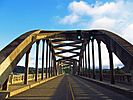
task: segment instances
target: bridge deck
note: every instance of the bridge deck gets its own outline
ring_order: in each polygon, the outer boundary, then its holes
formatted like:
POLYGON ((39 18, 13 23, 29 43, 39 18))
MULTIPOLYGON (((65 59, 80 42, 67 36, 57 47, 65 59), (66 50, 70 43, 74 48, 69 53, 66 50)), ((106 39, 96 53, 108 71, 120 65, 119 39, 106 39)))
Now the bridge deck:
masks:
POLYGON ((78 77, 73 76, 69 75, 64 75, 47 82, 47 83, 40 85, 37 86, 19 94, 9 98, 7 99, 12 100, 31 100, 49 100, 47 99, 54 100, 72 100, 72 98, 76 100, 89 100, 87 99, 94 100, 119 100, 117 99, 126 100, 131 100, 131 99, 127 97, 113 91, 102 87, 85 80, 78 77))

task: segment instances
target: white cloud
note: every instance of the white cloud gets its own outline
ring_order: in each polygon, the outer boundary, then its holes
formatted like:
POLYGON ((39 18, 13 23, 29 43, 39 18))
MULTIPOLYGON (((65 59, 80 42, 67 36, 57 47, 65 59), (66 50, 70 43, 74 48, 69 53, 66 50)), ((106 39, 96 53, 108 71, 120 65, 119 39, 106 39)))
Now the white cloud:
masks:
MULTIPOLYGON (((104 2, 104 3, 98 1, 94 4, 90 4, 85 1, 81 0, 83 1, 74 1, 69 4, 68 7, 69 14, 65 16, 63 18, 59 20, 60 24, 71 25, 69 24, 73 25, 77 23, 78 23, 79 27, 85 29, 103 29, 112 31, 116 33, 124 38, 130 42, 133 43, 133 12, 132 5, 133 7, 133 2, 129 0, 116 0, 108 2, 104 2)), ((103 65, 108 65, 109 63, 108 53, 105 45, 102 44, 102 51, 103 65)), ((98 65, 98 57, 97 48, 96 46, 95 55, 96 61, 96 65, 98 65)), ((114 58, 114 63, 117 64, 121 63, 115 55, 114 58)), ((91 53, 90 54, 91 56, 91 53)))
POLYGON ((71 15, 65 16, 64 18, 60 20, 60 23, 63 24, 70 24, 70 25, 75 23, 79 21, 79 16, 75 15, 77 14, 73 14, 71 15))
POLYGON ((96 3, 95 5, 86 4, 88 3, 84 1, 78 1, 80 2, 73 1, 73 2, 69 4, 68 9, 71 10, 69 11, 78 15, 88 15, 95 16, 105 14, 109 12, 110 13, 116 13, 118 8, 120 8, 120 4, 119 3, 117 4, 113 3, 115 2, 108 3, 108 2, 102 5, 96 3))
POLYGON ((89 11, 92 9, 91 6, 86 3, 87 2, 82 1, 78 2, 74 1, 73 2, 69 4, 68 8, 71 12, 72 13, 79 15, 84 15, 88 14, 88 10, 89 11))
POLYGON ((91 28, 98 28, 102 29, 100 28, 105 29, 105 28, 108 29, 113 29, 114 24, 115 26, 115 21, 116 20, 112 19, 106 17, 102 17, 104 18, 98 19, 96 20, 91 23, 91 28))
POLYGON ((133 43, 132 39, 130 36, 132 33, 132 28, 133 20, 132 18, 133 14, 132 5, 133 7, 133 2, 128 0, 115 0, 111 2, 108 2, 102 3, 98 1, 94 4, 89 4, 85 1, 75 1, 71 2, 68 6, 68 9, 70 13, 69 15, 63 16, 65 17, 59 20, 60 24, 69 25, 73 25, 77 23, 79 24, 77 25, 83 25, 78 27, 82 28, 90 29, 96 29, 96 28, 109 30, 114 32, 119 33, 120 36, 122 36, 132 43, 133 43))
POLYGON ((130 42, 133 43, 133 24, 131 24, 127 26, 123 31, 124 35, 122 36, 130 42))

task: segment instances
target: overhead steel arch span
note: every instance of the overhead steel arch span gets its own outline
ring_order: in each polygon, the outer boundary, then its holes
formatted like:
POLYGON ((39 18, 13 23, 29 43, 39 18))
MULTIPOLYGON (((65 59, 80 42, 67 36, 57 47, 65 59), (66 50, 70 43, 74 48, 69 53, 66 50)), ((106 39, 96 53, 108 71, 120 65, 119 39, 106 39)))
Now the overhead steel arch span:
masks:
POLYGON ((110 65, 111 67, 113 63, 111 62, 112 56, 111 56, 113 52, 118 58, 119 58, 124 65, 125 67, 128 71, 133 70, 133 48, 132 44, 131 44, 119 36, 111 32, 104 30, 81 30, 61 31, 56 31, 38 30, 34 30, 25 33, 16 39, 8 45, 2 50, 0 52, 0 85, 2 86, 14 68, 23 56, 32 46, 35 42, 37 42, 41 40, 46 40, 48 44, 49 46, 50 44, 50 50, 53 51, 53 56, 57 57, 56 56, 60 58, 61 59, 56 59, 55 57, 56 62, 64 62, 65 64, 69 64, 73 63, 77 64, 77 62, 79 63, 78 65, 79 67, 77 68, 78 72, 80 72, 81 60, 83 57, 83 53, 85 50, 86 45, 91 41, 93 45, 94 38, 95 39, 96 39, 100 49, 100 45, 101 41, 106 44, 107 48, 109 52, 110 58, 110 65), (61 54, 65 53, 67 52, 75 54, 73 55, 68 57, 61 54), (74 47, 70 49, 67 49, 61 48, 66 46, 70 46, 74 47), (55 50, 60 50, 60 52, 55 52, 55 50), (71 42, 62 42, 64 41, 73 41, 71 42), (80 50, 80 52, 76 52, 76 50, 80 50), (80 57, 78 59, 74 58, 76 57, 80 57), (53 45, 53 44, 57 44, 58 45, 53 45))

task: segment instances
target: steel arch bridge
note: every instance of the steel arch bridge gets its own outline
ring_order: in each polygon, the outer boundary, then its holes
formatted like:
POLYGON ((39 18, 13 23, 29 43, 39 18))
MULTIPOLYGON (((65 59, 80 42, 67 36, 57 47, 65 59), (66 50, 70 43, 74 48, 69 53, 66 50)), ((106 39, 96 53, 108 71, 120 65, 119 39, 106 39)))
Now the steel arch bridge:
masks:
POLYGON ((84 75, 89 75, 90 77, 90 58, 89 45, 91 41, 92 47, 92 55, 93 77, 95 80, 95 71, 94 44, 94 40, 96 40, 98 45, 99 65, 100 75, 100 79, 102 82, 102 69, 101 48, 101 42, 103 42, 106 46, 108 50, 110 64, 111 78, 111 83, 114 84, 114 73, 113 58, 112 53, 114 53, 120 60, 124 65, 126 70, 129 72, 133 72, 133 48, 132 44, 131 44, 119 36, 111 32, 104 30, 81 30, 61 31, 57 31, 37 30, 32 30, 34 31, 30 31, 23 34, 8 45, 2 50, 0 52, 0 85, 4 91, 8 87, 6 86, 9 75, 13 70, 19 61, 20 61, 24 54, 26 54, 25 65, 26 70, 24 83, 27 84, 28 67, 30 50, 31 50, 33 44, 36 43, 36 70, 35 81, 38 81, 38 60, 39 44, 41 40, 43 44, 42 49, 42 78, 43 80, 44 64, 44 56, 46 56, 46 79, 48 75, 57 75, 58 72, 60 68, 61 63, 69 65, 73 65, 73 74, 84 75), (67 56, 63 55, 63 53, 67 53, 68 52, 72 54, 73 55, 67 56), (48 68, 48 63, 51 63, 52 68, 48 68), (86 48, 88 44, 88 55, 86 55, 87 53, 86 48), (44 49, 46 49, 46 55, 44 55, 44 49), (73 48, 67 48, 67 46, 71 46, 73 48), (44 48, 45 43, 46 41, 46 48, 44 48), (48 62, 48 58, 49 58, 51 62, 48 62), (86 56, 88 56, 88 59, 86 59, 86 56), (58 52, 54 51, 58 50, 58 52), (50 52, 49 54, 48 56, 48 52, 50 52), (88 61, 88 65, 87 67, 87 63, 88 61))

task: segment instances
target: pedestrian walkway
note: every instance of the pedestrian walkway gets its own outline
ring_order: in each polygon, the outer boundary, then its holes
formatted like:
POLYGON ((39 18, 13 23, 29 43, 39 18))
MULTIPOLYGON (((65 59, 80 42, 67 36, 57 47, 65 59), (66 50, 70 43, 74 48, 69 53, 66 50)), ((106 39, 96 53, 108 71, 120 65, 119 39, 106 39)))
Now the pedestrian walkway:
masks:
POLYGON ((33 99, 37 100, 41 100, 39 99, 44 100, 50 100, 48 99, 53 100, 69 100, 69 95, 71 94, 68 94, 69 92, 67 85, 67 81, 66 76, 62 75, 64 76, 61 76, 52 80, 48 81, 48 82, 37 86, 21 93, 7 99, 12 100, 21 100, 21 99, 25 100, 29 99, 27 100, 35 100, 33 99))
MULTIPOLYGON (((53 76, 53 77, 48 78, 43 80, 39 79, 38 82, 35 82, 35 80, 29 81, 28 84, 24 84, 23 82, 21 83, 13 84, 9 85, 9 91, 8 89, 9 93, 10 91, 9 96, 13 96, 24 91, 34 87, 40 84, 44 83, 53 79, 59 76, 53 76)), ((58 75, 60 76, 62 75, 58 75)))

